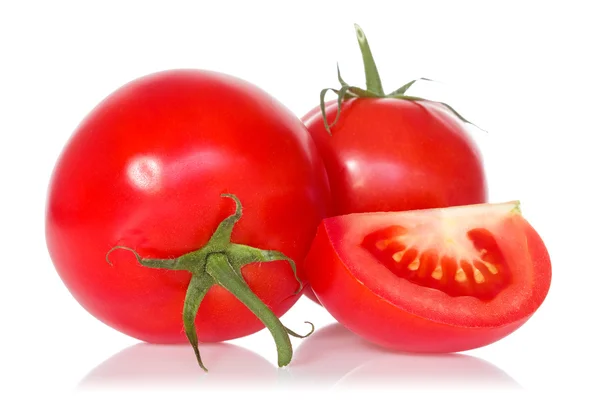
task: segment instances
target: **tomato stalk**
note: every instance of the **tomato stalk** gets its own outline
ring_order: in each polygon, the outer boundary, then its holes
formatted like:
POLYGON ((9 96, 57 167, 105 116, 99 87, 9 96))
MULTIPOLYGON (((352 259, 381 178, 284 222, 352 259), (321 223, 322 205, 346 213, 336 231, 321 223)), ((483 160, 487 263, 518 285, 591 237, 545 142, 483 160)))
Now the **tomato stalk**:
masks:
MULTIPOLYGON (((331 135, 331 128, 338 122, 341 112, 341 106, 343 101, 354 98, 391 98, 412 101, 432 101, 427 99, 420 97, 406 95, 406 91, 415 83, 420 80, 431 81, 431 79, 425 78, 420 78, 412 80, 401 87, 387 94, 385 94, 377 67, 365 33, 359 25, 354 24, 357 39, 361 52, 364 68, 366 85, 366 89, 362 89, 356 86, 352 86, 345 82, 341 76, 339 65, 337 67, 338 80, 341 86, 339 89, 329 88, 323 89, 320 93, 320 107, 323 118, 326 131, 331 135), (329 123, 326 116, 325 97, 328 91, 333 91, 337 96, 337 109, 336 116, 333 122, 329 123)), ((462 121, 469 124, 477 126, 466 119, 452 107, 446 103, 442 102, 437 102, 445 107, 462 121)))
MULTIPOLYGON (((363 30, 356 24, 354 25, 363 60, 366 82, 367 91, 377 94, 379 96, 385 96, 380 77, 368 42, 363 30)), ((339 74, 339 67, 338 69, 338 76, 339 74)))
POLYGON ((201 302, 208 291, 214 285, 219 285, 230 292, 258 317, 272 334, 277 348, 279 367, 288 365, 291 360, 293 352, 289 336, 305 338, 314 332, 314 326, 310 321, 311 331, 305 335, 300 335, 285 327, 271 309, 254 294, 245 281, 241 271, 244 266, 251 263, 284 260, 288 262, 299 285, 294 294, 298 294, 303 286, 297 275, 294 261, 279 251, 265 250, 231 242, 231 235, 234 226, 242 216, 242 205, 238 198, 230 193, 221 196, 232 198, 236 205, 235 212, 223 220, 204 247, 173 259, 161 259, 143 258, 133 249, 123 246, 114 246, 106 255, 107 262, 112 265, 108 257, 114 250, 121 249, 131 251, 142 266, 161 269, 189 271, 192 275, 186 294, 183 309, 183 322, 186 335, 193 348, 199 366, 207 372, 200 355, 195 320, 201 302))

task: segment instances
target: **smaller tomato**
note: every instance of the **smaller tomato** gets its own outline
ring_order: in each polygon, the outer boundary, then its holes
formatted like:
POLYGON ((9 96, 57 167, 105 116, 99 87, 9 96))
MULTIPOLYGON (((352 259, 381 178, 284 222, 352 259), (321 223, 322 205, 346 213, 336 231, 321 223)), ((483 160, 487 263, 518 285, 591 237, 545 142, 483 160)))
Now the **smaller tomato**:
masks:
POLYGON ((347 84, 338 70, 339 89, 325 89, 321 91, 319 107, 315 107, 302 118, 324 162, 330 184, 334 215, 365 212, 396 211, 457 206, 487 202, 487 182, 482 158, 476 142, 467 129, 467 120, 448 104, 408 95, 407 91, 419 80, 414 80, 391 92, 385 92, 364 31, 355 24, 357 40, 362 53, 367 87, 363 89, 347 84), (338 100, 325 102, 325 95, 330 90, 337 94, 338 100))
MULTIPOLYGON (((411 81, 394 91, 385 92, 364 31, 355 24, 356 35, 363 58, 365 74, 366 90, 345 83, 338 68, 339 89, 321 90, 320 105, 307 113, 302 119, 315 143, 327 171, 332 201, 332 216, 354 213, 424 209, 457 206, 487 202, 487 180, 482 156, 476 142, 467 129, 467 120, 447 104, 406 94, 417 80, 411 81), (338 95, 337 101, 325 101, 325 95, 331 90, 338 95)), ((304 294, 315 301, 314 295, 307 287, 304 294)))
POLYGON ((541 305, 549 290, 551 279, 551 264, 548 252, 540 236, 521 214, 518 201, 398 212, 384 212, 353 214, 328 218, 321 223, 306 262, 308 279, 321 304, 342 324, 364 338, 380 345, 404 351, 425 352, 457 352, 480 347, 501 339, 523 325, 541 305))

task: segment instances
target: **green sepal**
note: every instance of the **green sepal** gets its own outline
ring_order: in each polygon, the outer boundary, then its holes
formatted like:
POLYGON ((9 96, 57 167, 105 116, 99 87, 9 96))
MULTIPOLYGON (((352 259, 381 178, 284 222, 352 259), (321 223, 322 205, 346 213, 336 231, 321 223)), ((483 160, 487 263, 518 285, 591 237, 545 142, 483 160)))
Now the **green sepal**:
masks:
POLYGON ((248 264, 258 262, 287 261, 294 274, 294 277, 298 283, 298 287, 294 294, 298 294, 303 288, 303 284, 298 276, 295 262, 290 258, 281 252, 272 250, 263 250, 240 244, 232 244, 224 251, 233 269, 240 273, 243 267, 248 264))
MULTIPOLYGON (((431 79, 422 77, 417 79, 412 80, 396 90, 388 94, 384 94, 383 88, 377 67, 365 33, 359 25, 354 24, 356 35, 361 52, 364 68, 366 85, 366 89, 362 89, 348 84, 342 77, 340 71, 339 62, 337 65, 337 74, 338 80, 341 86, 339 89, 329 88, 321 90, 319 102, 324 125, 326 130, 331 136, 331 128, 339 121, 343 101, 355 98, 389 98, 406 100, 411 101, 425 101, 436 102, 422 98, 413 96, 407 96, 406 93, 416 82, 421 80, 428 81, 434 81, 431 79), (327 118, 325 107, 325 96, 330 90, 338 95, 337 102, 337 110, 335 120, 330 124, 327 118)), ((445 107, 453 114, 463 122, 474 126, 483 131, 486 131, 465 118, 452 107, 448 104, 443 102, 437 102, 445 107)))
POLYGON ((401 99, 412 101, 425 101, 434 102, 440 104, 445 107, 458 118, 462 121, 466 123, 470 124, 485 132, 487 132, 473 123, 467 120, 452 107, 448 104, 443 102, 436 101, 432 101, 424 98, 413 96, 397 95, 392 98, 401 99))
POLYGON ((409 88, 418 81, 433 81, 432 79, 424 78, 423 77, 416 79, 412 80, 404 85, 398 89, 386 95, 386 97, 394 97, 398 95, 404 95, 409 88))
POLYGON ((289 364, 292 358, 293 351, 288 332, 281 322, 269 307, 262 302, 248 286, 241 275, 232 267, 226 255, 221 253, 214 253, 209 256, 206 268, 209 275, 214 278, 217 284, 225 288, 239 300, 259 318, 271 333, 275 341, 278 355, 278 365, 281 367, 289 364))
POLYGON ((314 333, 315 328, 314 324, 308 321, 305 321, 305 323, 311 325, 311 329, 307 334, 303 335, 299 334, 284 326, 288 334, 297 338, 302 338, 300 339, 306 338, 312 334, 313 333, 314 333))
POLYGON ((212 277, 206 274, 200 275, 193 275, 188 286, 184 303, 183 314, 183 320, 185 332, 189 342, 192 346, 198 363, 201 368, 207 372, 209 372, 202 361, 199 350, 198 343, 198 339, 195 324, 196 316, 201 302, 210 288, 216 283, 212 277))
POLYGON ((106 262, 112 265, 109 256, 114 250, 121 249, 132 252, 141 266, 169 270, 182 270, 190 272, 192 276, 186 292, 183 308, 183 322, 185 334, 193 348, 199 366, 207 372, 200 356, 195 321, 199 307, 208 290, 214 285, 219 285, 229 291, 252 311, 265 325, 274 337, 277 349, 279 366, 287 365, 291 361, 292 349, 289 336, 306 337, 314 332, 314 328, 306 335, 300 335, 283 326, 274 313, 254 294, 245 281, 241 272, 245 265, 255 262, 287 261, 299 285, 293 295, 297 295, 304 287, 297 274, 295 262, 283 253, 275 250, 265 250, 231 242, 233 228, 242 216, 242 204, 234 194, 224 194, 221 196, 230 198, 236 203, 235 212, 224 219, 203 247, 176 258, 160 259, 141 257, 136 250, 125 246, 115 246, 106 253, 106 262))

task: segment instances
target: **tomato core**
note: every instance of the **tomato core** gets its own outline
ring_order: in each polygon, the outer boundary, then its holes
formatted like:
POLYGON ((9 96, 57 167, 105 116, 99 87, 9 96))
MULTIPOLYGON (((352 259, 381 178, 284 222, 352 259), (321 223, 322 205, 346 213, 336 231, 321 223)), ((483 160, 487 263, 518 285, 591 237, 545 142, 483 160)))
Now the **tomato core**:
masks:
POLYGON ((456 234, 456 230, 451 230, 451 234, 446 235, 444 231, 438 234, 426 233, 430 227, 427 223, 410 228, 398 224, 374 231, 363 238, 362 246, 387 268, 399 277, 421 286, 441 291, 453 297, 464 296, 472 296, 482 300, 491 300, 511 282, 511 275, 504 256, 491 232, 484 228, 472 229, 456 234))

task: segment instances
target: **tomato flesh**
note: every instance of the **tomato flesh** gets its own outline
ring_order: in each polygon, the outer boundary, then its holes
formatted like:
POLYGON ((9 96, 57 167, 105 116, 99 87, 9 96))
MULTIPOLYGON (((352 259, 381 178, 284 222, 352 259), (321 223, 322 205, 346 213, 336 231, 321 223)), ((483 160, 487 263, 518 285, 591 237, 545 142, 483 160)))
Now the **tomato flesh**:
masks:
POLYGON ((517 203, 488 204, 399 212, 362 213, 329 218, 321 223, 306 262, 309 281, 319 301, 338 321, 356 333, 378 344, 405 351, 436 352, 462 351, 489 344, 509 334, 526 322, 542 303, 549 289, 551 277, 551 266, 547 251, 539 235, 520 213, 517 203))
POLYGON ((424 248, 419 246, 425 239, 409 235, 409 230, 397 224, 368 234, 361 245, 391 271, 400 277, 419 285, 440 290, 451 296, 473 296, 483 299, 492 298, 510 282, 510 271, 506 267, 506 262, 490 230, 479 228, 469 230, 462 238, 464 247, 457 248, 455 243, 426 244, 424 248), (466 258, 456 254, 457 251, 470 252, 466 258), (443 250, 445 245, 448 250, 443 250))

